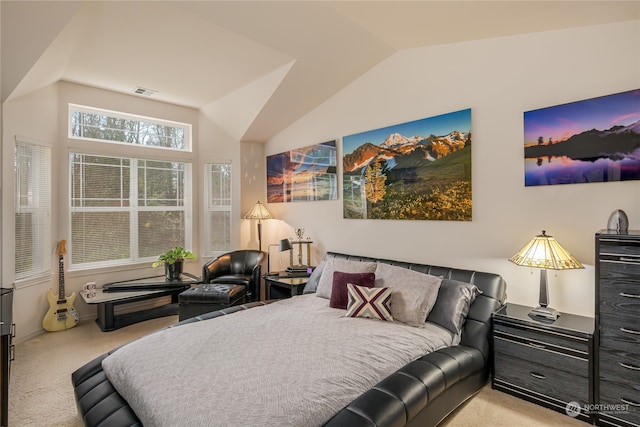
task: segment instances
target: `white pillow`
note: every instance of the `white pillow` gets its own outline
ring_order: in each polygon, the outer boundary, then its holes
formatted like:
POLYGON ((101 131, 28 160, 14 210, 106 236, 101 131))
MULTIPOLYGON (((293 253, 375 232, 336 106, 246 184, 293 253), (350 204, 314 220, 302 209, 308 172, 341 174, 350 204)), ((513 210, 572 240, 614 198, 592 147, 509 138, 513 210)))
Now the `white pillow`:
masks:
POLYGON ((391 312, 393 319, 418 328, 424 326, 427 316, 435 304, 442 278, 401 267, 383 263, 378 263, 375 273, 376 277, 375 287, 387 287, 392 288, 391 312))
POLYGON ((316 294, 319 297, 330 299, 333 283, 333 273, 337 271, 339 272, 352 273, 362 273, 375 272, 376 268, 376 262, 367 262, 353 261, 337 258, 327 258, 317 287, 316 294))

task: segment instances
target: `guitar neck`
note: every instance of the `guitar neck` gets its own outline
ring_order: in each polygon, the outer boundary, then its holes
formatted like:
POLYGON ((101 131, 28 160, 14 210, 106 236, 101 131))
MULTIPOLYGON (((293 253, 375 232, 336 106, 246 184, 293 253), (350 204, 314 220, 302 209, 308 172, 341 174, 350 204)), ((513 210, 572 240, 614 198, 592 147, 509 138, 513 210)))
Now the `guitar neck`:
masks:
POLYGON ((64 265, 63 256, 61 253, 59 256, 59 292, 58 299, 60 300, 64 300, 65 298, 64 274, 64 265))

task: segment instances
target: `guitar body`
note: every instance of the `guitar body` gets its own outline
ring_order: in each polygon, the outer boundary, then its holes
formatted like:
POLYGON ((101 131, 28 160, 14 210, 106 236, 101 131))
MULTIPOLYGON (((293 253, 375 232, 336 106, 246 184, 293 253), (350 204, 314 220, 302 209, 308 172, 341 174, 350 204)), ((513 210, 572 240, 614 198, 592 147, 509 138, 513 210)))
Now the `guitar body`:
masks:
POLYGON ((77 324, 79 320, 78 314, 73 306, 76 296, 75 292, 69 296, 65 296, 64 281, 64 267, 63 256, 66 252, 66 240, 61 240, 58 244, 56 252, 58 256, 59 264, 59 290, 57 295, 50 289, 45 296, 49 304, 49 308, 42 322, 44 330, 52 332, 64 330, 71 328, 77 324))
POLYGON ((59 300, 59 296, 50 289, 47 293, 46 298, 50 306, 43 320, 43 328, 50 332, 60 331, 74 327, 78 323, 79 319, 78 314, 73 306, 76 296, 75 292, 62 300, 59 300))

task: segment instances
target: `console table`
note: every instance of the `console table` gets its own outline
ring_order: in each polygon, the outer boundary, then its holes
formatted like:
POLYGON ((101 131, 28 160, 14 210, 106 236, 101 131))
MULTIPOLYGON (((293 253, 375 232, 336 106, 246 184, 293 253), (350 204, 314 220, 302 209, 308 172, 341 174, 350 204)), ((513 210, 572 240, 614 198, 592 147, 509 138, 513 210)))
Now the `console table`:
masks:
POLYGON ((164 276, 160 276, 106 284, 101 288, 96 289, 96 297, 89 298, 86 291, 82 290, 80 294, 86 303, 97 307, 97 315, 96 322, 102 331, 112 331, 136 323, 150 319, 178 314, 178 295, 193 285, 201 282, 200 278, 184 272, 179 280, 167 281, 164 276), (167 296, 171 297, 170 303, 156 307, 115 315, 114 310, 115 306, 135 302, 159 298, 167 296), (108 288, 107 292, 104 287, 108 288))

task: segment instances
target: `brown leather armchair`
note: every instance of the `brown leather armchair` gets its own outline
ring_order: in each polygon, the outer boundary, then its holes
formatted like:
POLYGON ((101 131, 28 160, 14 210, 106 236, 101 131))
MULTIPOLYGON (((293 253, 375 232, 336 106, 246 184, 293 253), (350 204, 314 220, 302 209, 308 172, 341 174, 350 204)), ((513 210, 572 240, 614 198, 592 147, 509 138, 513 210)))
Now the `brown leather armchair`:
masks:
POLYGON ((209 283, 239 284, 246 286, 246 298, 248 302, 260 300, 260 290, 261 264, 265 257, 265 253, 257 250, 237 250, 219 256, 204 264, 202 274, 202 283, 209 283))

